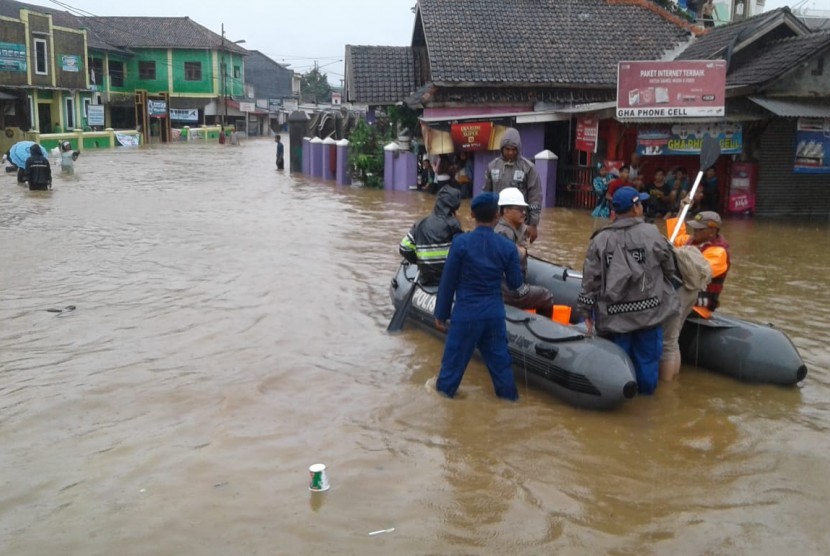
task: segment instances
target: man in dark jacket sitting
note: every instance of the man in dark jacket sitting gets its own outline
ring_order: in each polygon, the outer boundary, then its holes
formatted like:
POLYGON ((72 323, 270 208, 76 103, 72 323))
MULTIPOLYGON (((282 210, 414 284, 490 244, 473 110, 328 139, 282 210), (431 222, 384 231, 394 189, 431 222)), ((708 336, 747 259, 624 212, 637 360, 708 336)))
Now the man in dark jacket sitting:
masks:
POLYGON ((30 190, 46 190, 51 188, 52 179, 51 174, 51 166, 49 161, 45 156, 39 145, 35 144, 30 147, 30 156, 26 163, 25 170, 30 190))
POLYGON ((461 203, 461 192, 455 188, 445 187, 439 190, 432 214, 424 218, 413 226, 409 232, 401 241, 399 247, 400 254, 411 263, 417 263, 419 268, 419 282, 423 285, 438 285, 453 238, 463 232, 460 224, 455 215, 461 203))

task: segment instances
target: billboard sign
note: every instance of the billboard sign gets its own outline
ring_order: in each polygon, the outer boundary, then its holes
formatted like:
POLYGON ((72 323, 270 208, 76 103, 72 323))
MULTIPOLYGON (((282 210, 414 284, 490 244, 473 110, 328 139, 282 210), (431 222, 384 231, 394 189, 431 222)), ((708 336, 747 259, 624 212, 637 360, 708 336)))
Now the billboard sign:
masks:
POLYGON ((722 60, 703 61, 639 61, 619 62, 617 88, 617 118, 622 119, 721 117, 725 115, 726 62, 722 60))

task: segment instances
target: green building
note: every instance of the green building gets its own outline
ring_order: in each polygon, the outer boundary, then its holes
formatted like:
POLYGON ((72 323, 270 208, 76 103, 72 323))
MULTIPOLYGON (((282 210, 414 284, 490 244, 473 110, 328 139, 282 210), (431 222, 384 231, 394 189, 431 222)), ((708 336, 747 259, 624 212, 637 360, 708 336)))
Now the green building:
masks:
POLYGON ((228 104, 238 106, 238 99, 244 98, 244 61, 247 51, 233 42, 186 17, 80 17, 68 12, 7 0, 0 0, 0 102, 14 107, 0 111, 6 115, 6 121, 0 120, 0 128, 38 129, 42 133, 78 128, 140 129, 146 141, 168 141, 171 136, 171 128, 221 123, 227 120, 228 104))

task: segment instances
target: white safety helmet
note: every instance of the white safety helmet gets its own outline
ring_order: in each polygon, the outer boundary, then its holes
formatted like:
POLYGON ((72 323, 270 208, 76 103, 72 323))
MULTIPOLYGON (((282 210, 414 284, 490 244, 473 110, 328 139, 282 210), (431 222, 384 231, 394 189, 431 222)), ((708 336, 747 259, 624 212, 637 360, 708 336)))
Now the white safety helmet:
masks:
POLYGON ((522 193, 518 188, 512 187, 508 187, 499 192, 498 206, 519 206, 528 207, 528 205, 525 201, 522 193))

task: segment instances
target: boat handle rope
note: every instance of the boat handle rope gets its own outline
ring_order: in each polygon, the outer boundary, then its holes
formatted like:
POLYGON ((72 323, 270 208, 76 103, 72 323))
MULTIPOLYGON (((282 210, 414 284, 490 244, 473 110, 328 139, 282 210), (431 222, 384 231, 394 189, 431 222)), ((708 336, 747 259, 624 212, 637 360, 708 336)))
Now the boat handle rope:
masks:
POLYGON ((561 338, 548 338, 537 333, 528 325, 532 321, 531 317, 514 318, 506 317, 506 320, 512 323, 519 324, 524 324, 527 329, 533 336, 542 341, 553 343, 558 343, 584 340, 586 336, 582 334, 574 334, 574 335, 561 338))

